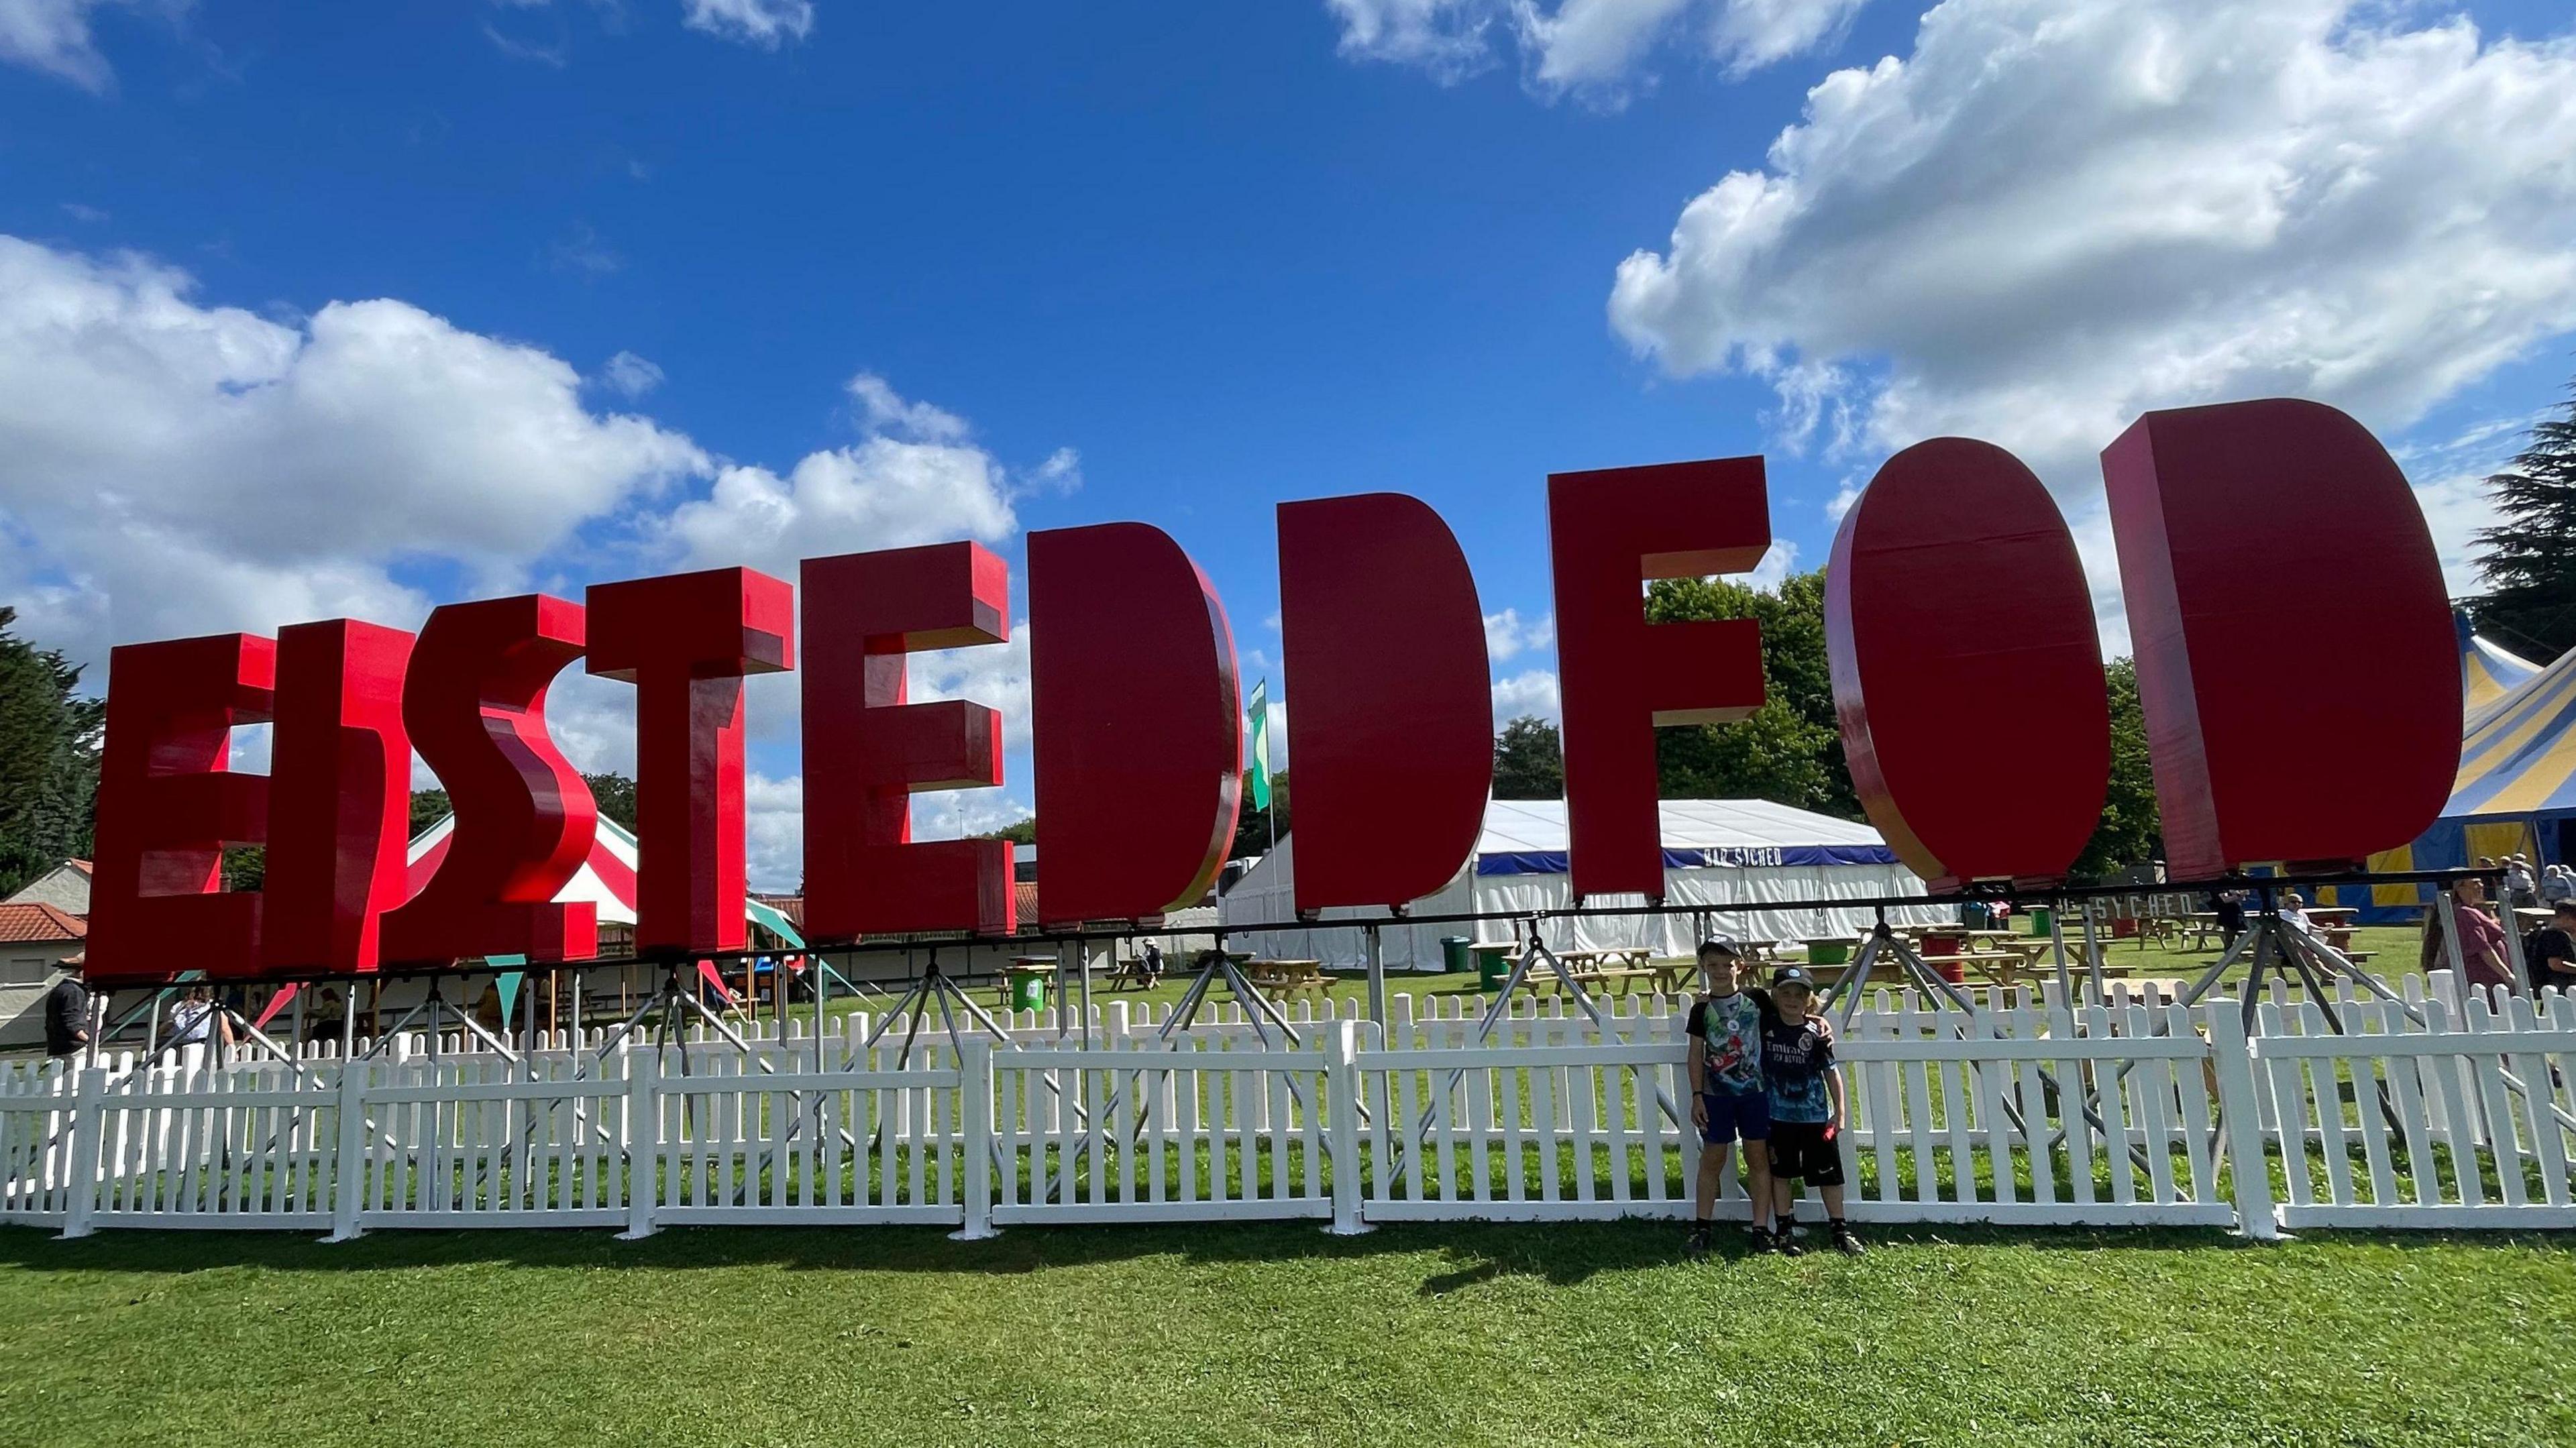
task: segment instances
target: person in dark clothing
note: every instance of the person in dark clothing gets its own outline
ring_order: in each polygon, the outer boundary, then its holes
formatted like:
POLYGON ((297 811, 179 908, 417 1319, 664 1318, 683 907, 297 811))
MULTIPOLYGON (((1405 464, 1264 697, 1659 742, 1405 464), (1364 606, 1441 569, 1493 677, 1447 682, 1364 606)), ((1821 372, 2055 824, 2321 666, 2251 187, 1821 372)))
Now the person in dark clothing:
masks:
POLYGON ((66 975, 49 990, 45 998, 46 1052, 50 1057, 67 1058, 87 1047, 91 1038, 89 1024, 90 1002, 86 991, 77 977, 66 975))
POLYGON ((2532 993, 2536 996, 2544 989, 2576 990, 2576 900, 2558 902, 2549 922, 2533 932, 2524 946, 2532 993))
POLYGON ((2245 893, 2238 890, 2221 890, 2213 893, 2212 904, 2222 941, 2222 948, 2232 948, 2245 926, 2245 893))
POLYGON ((1836 1066, 1831 1025, 1826 1017, 1812 1013, 1813 981, 1805 970, 1791 965, 1776 974, 1771 991, 1776 1012, 1763 1022, 1762 1062, 1770 1120, 1768 1151, 1775 1194, 1775 1241, 1779 1252, 1798 1255, 1791 1228, 1797 1184, 1803 1181, 1825 1209, 1834 1249, 1855 1256, 1864 1250, 1844 1220, 1844 1170, 1838 1138, 1845 1111, 1844 1083, 1836 1066))

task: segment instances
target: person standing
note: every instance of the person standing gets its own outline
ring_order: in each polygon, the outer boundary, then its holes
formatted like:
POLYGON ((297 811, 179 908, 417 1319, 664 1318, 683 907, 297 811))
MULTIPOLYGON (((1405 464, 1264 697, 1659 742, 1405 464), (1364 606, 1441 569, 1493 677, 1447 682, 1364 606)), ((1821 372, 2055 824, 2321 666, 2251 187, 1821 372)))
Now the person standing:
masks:
POLYGON ((2528 858, 2519 854, 2508 857, 2503 884, 2503 900, 2507 909, 2531 908, 2537 899, 2535 878, 2528 858))
POLYGON ((2244 928, 2245 910, 2245 892, 2233 889, 2214 891, 2212 898, 2213 914, 2220 933, 2222 949, 2232 949, 2244 928))
POLYGON ((1768 1148, 1770 1121, 1761 1057, 1764 1027, 1778 1016, 1768 993, 1746 987, 1751 968, 1732 941, 1714 937, 1698 946, 1697 961, 1707 980, 1707 993, 1692 1004, 1684 1026, 1689 1042, 1686 1068, 1693 1093, 1691 1115, 1702 1141, 1695 1192, 1696 1216, 1685 1246, 1691 1257, 1704 1256, 1710 1249, 1716 1195, 1724 1165, 1736 1140, 1742 1140, 1742 1180, 1751 1204, 1753 1242, 1757 1250, 1772 1250, 1777 1244, 1771 1229, 1773 1204, 1768 1148))
POLYGON ((51 1058, 66 1059, 82 1051, 91 1042, 89 997, 79 977, 67 974, 47 992, 45 999, 46 1054, 51 1058))

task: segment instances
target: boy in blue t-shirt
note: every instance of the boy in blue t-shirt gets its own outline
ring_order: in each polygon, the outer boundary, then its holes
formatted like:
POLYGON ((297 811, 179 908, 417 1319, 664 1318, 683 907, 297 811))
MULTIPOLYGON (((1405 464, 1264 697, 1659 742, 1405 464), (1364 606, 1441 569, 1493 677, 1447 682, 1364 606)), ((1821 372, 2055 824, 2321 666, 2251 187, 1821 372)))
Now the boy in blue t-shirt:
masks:
POLYGON ((1832 1244, 1841 1252, 1857 1256, 1864 1250, 1844 1220, 1844 1170, 1838 1137, 1845 1112, 1844 1084, 1835 1060, 1831 1028, 1825 1017, 1810 1014, 1813 997, 1811 976, 1795 966, 1782 969, 1774 976, 1771 998, 1777 1010, 1762 1026, 1762 1057, 1770 1120, 1768 1152, 1775 1195, 1776 1244, 1784 1253, 1797 1254, 1791 1235, 1796 1187, 1801 1180, 1820 1196, 1829 1220, 1832 1244))
POLYGON ((1772 1131, 1763 1073, 1763 1032, 1775 1013, 1767 993, 1744 986, 1752 971, 1731 941, 1713 937, 1698 946, 1698 961, 1709 991, 1692 1005, 1684 1027, 1690 1039, 1687 1068, 1692 1089, 1692 1121, 1703 1137, 1696 1184, 1696 1214, 1686 1247, 1695 1258, 1708 1252, 1716 1195, 1729 1150, 1738 1138, 1743 1140, 1743 1180, 1752 1205, 1753 1230, 1758 1249, 1770 1249, 1779 1239, 1770 1229, 1773 1205, 1768 1155, 1763 1145, 1772 1131))

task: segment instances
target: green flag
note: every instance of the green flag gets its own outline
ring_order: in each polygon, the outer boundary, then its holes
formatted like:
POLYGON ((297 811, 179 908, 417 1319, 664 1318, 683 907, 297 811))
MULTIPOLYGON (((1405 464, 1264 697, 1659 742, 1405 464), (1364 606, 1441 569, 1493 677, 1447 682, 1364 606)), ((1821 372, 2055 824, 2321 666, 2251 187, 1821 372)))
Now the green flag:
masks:
POLYGON ((1271 804, 1271 771, 1267 721, 1266 678, 1256 683, 1247 706, 1250 736, 1250 791, 1253 808, 1267 812, 1271 804))

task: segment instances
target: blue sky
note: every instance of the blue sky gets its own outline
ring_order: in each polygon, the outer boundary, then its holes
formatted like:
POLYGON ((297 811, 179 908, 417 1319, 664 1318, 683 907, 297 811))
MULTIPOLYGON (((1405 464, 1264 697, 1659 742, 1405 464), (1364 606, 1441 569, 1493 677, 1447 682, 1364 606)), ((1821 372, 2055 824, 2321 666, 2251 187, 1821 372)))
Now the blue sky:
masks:
MULTIPOLYGON (((1274 504, 1382 488, 1427 498, 1464 541, 1494 625, 1499 714, 1553 709, 1542 485, 1547 471, 1763 451, 1782 566, 1822 561, 1837 500, 1905 441, 1960 430, 2015 446, 2056 489, 2095 569, 2108 642, 2123 640, 2090 455, 2143 408, 2294 391, 2351 408, 2407 460, 2459 586, 2482 505, 2472 483, 2562 391, 2576 319, 2576 48, 2563 7, 1955 0, 1934 10, 1888 0, 1360 0, 984 7, 696 0, 335 7, 0 0, 0 388, 0 573, 29 633, 97 660, 113 642, 350 613, 410 627, 436 601, 688 567, 977 535, 1016 559, 1027 529, 1135 517, 1170 529, 1217 581, 1252 676, 1277 676, 1274 504)), ((756 874, 793 883, 793 688, 756 689, 756 874)), ((618 685, 567 687, 564 737, 594 765, 631 760, 618 685)), ((929 660, 922 682, 1026 713, 1012 658, 929 660)), ((1031 797, 1023 731, 1003 792, 923 803, 928 829, 995 823, 1031 797)))

